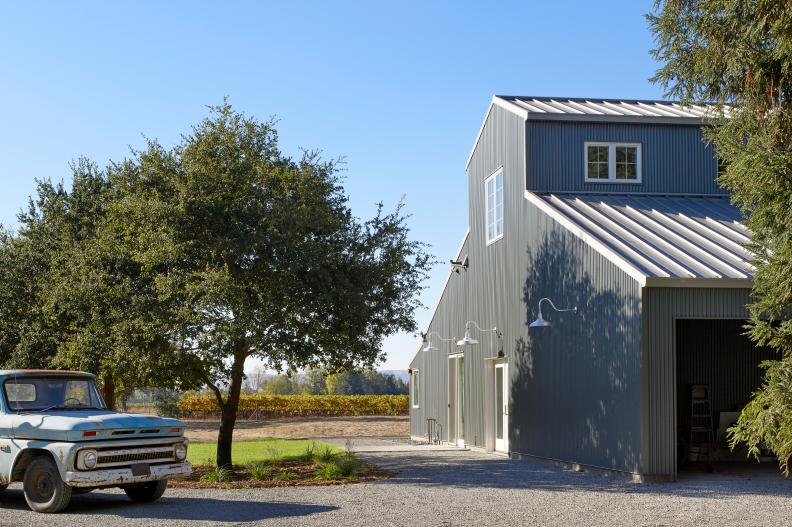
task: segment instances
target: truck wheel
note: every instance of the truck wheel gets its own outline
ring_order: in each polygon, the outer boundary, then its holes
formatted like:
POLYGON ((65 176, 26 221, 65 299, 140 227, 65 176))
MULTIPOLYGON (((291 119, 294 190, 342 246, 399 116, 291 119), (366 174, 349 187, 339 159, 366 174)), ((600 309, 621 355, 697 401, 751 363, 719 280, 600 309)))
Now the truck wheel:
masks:
POLYGON ((47 513, 59 512, 69 505, 72 493, 72 489, 62 481, 59 471, 53 460, 48 457, 41 456, 34 459, 28 466, 24 475, 23 488, 26 501, 30 509, 36 512, 47 513))
POLYGON ((159 480, 151 482, 134 484, 123 487, 123 489, 127 495, 132 501, 139 502, 153 502, 160 498, 163 494, 167 486, 167 480, 159 480))

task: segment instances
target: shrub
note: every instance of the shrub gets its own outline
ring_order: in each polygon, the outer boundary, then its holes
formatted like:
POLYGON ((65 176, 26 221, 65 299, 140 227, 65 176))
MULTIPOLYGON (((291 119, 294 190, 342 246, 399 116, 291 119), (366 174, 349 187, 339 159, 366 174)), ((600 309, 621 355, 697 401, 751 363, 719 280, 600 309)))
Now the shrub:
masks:
POLYGON ((157 414, 165 416, 178 416, 180 411, 178 404, 180 400, 180 395, 177 390, 161 389, 155 391, 153 398, 157 414))
POLYGON ((274 477, 275 480, 284 481, 297 479, 300 476, 294 472, 286 470, 278 473, 274 477))

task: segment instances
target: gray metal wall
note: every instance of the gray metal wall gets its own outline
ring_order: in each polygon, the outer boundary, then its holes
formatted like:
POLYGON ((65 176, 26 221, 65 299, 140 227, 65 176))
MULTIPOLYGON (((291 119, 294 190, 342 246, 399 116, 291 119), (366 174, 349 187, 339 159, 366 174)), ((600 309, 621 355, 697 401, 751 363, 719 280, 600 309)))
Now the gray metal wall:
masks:
POLYGON ((676 320, 683 318, 733 318, 744 319, 748 317, 746 306, 750 299, 750 289, 702 288, 645 288, 643 295, 643 371, 642 416, 644 463, 645 474, 672 477, 676 477, 676 420, 677 412, 676 389, 676 320))
MULTIPOLYGON (((483 328, 502 327, 505 334, 504 343, 513 343, 519 338, 518 327, 523 322, 524 314, 520 308, 522 289, 520 282, 525 264, 525 246, 521 241, 528 229, 524 223, 524 140, 525 124, 522 119, 498 107, 493 107, 469 166, 469 218, 470 232, 463 254, 469 254, 470 270, 452 276, 428 330, 456 340, 463 336, 466 321, 473 320, 483 328), (504 170, 504 238, 485 248, 483 200, 484 179, 501 166, 504 170), (507 322, 514 319, 517 324, 507 322)), ((497 354, 498 341, 489 333, 482 334, 474 331, 473 336, 482 343, 465 350, 465 442, 470 445, 484 446, 484 358, 497 354)), ((444 434, 447 429, 447 353, 460 351, 453 343, 445 343, 440 352, 428 353, 419 352, 411 365, 429 373, 423 377, 424 400, 433 399, 426 409, 411 412, 411 435, 425 434, 425 417, 435 417, 442 423, 444 434)))
MULTIPOLYGON (((524 240, 529 230, 524 222, 525 216, 524 182, 525 172, 524 144, 525 138, 525 122, 520 118, 498 107, 493 108, 468 167, 468 207, 470 232, 469 241, 470 268, 468 272, 467 307, 466 317, 484 328, 498 327, 502 331, 504 351, 511 362, 515 344, 524 338, 524 311, 521 307, 523 279, 526 265, 524 240), (501 165, 504 173, 504 237, 488 246, 485 241, 485 179, 501 165)), ((485 444, 484 398, 484 358, 497 356, 499 344, 492 334, 473 333, 482 344, 468 348, 465 359, 466 391, 466 418, 465 423, 466 443, 481 446, 485 444)))
POLYGON ((539 191, 598 191, 727 194, 716 183, 717 163, 712 146, 702 145, 702 132, 698 126, 583 123, 544 121, 529 121, 527 128, 528 168, 527 188, 539 191), (585 141, 612 141, 639 142, 642 146, 642 184, 584 183, 584 145, 585 141))
MULTIPOLYGON (((470 232, 466 249, 471 267, 463 276, 452 276, 448 295, 444 297, 430 328, 446 336, 462 337, 465 320, 473 320, 486 329, 497 325, 503 332, 502 346, 510 366, 511 383, 510 450, 518 453, 633 472, 638 472, 640 456, 640 288, 631 278, 524 199, 525 160, 523 156, 525 124, 523 120, 495 106, 468 167, 470 232), (504 172, 504 238, 489 246, 485 245, 484 179, 502 165, 504 172), (554 327, 529 331, 527 326, 536 316, 536 303, 545 295, 558 304, 577 304, 581 310, 579 315, 545 312, 554 327), (465 288, 464 300, 459 297, 459 287, 465 288)), ((497 354, 499 342, 490 335, 472 332, 481 343, 465 351, 465 443, 480 446, 485 445, 484 396, 484 359, 497 354)), ((421 368, 425 407, 412 413, 411 430, 414 435, 424 434, 426 411, 439 418, 446 430, 447 394, 447 347, 442 353, 419 354, 411 366, 421 368)))
POLYGON ((641 383, 641 290, 639 284, 600 254, 532 205, 526 203, 526 223, 532 227, 527 238, 528 255, 521 260, 527 264, 527 273, 523 273, 524 317, 520 330, 526 343, 515 346, 514 360, 511 449, 516 452, 634 473, 640 472, 641 450, 640 403, 641 383), (554 324, 548 328, 526 330, 525 325, 536 317, 536 304, 543 297, 550 298, 558 307, 577 306, 579 313, 556 313, 545 304, 543 312, 554 324))
MULTIPOLYGON (((424 352, 419 349, 409 368, 419 369, 421 378, 419 384, 420 393, 420 408, 410 408, 410 432, 412 436, 423 436, 427 433, 426 418, 435 418, 442 427, 443 439, 447 439, 447 409, 448 397, 447 354, 455 349, 455 342, 442 342, 434 335, 431 342, 440 350, 433 352, 424 352)), ((468 274, 462 270, 459 274, 452 273, 444 290, 428 330, 436 332, 440 336, 447 338, 454 336, 460 338, 464 331, 467 296, 468 274)), ((467 253, 468 242, 462 244, 461 258, 467 253)))

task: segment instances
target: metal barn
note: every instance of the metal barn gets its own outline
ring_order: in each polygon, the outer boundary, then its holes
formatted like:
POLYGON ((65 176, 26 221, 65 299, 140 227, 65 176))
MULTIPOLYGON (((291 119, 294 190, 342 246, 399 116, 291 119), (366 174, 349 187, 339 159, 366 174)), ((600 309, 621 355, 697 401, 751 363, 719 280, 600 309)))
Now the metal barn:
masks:
POLYGON ((725 191, 716 186, 718 164, 714 150, 702 141, 701 126, 711 109, 668 102, 495 96, 492 101, 467 163, 469 225, 428 328, 425 340, 412 362, 411 434, 417 439, 431 439, 493 451, 631 474, 642 479, 675 479, 681 463, 722 454, 723 429, 762 381, 759 361, 771 357, 766 350, 756 350, 741 333, 753 277, 745 245, 750 235, 725 191))

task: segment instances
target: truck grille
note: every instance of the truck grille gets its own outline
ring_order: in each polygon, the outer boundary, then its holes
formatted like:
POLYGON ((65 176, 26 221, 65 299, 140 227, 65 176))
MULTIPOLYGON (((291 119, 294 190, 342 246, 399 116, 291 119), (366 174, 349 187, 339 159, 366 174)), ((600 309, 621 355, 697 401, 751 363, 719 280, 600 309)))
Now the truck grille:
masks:
POLYGON ((172 461, 174 459, 173 454, 173 447, 166 448, 148 449, 144 452, 112 453, 113 451, 106 453, 100 452, 98 456, 98 466, 108 466, 120 464, 128 464, 134 462, 172 461))
POLYGON ((164 445, 155 445, 157 444, 138 447, 131 447, 120 449, 111 449, 97 450, 97 463, 96 468, 104 468, 128 466, 135 463, 161 463, 176 462, 174 454, 174 444, 164 445))

